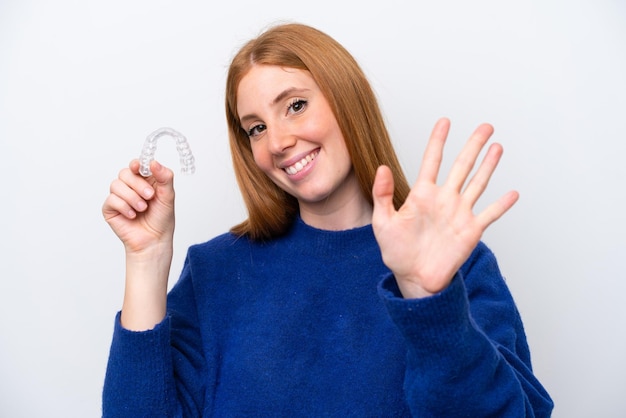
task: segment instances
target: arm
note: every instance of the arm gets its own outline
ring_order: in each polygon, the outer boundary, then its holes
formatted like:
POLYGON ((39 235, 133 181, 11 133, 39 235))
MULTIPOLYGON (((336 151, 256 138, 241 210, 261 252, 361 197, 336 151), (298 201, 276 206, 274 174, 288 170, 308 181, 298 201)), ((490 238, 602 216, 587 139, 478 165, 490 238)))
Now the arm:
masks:
POLYGON ((553 406, 552 400, 532 372, 530 356, 522 323, 512 298, 501 276, 494 257, 484 244, 480 243, 448 287, 438 294, 420 299, 404 299, 392 275, 380 284, 379 292, 392 318, 407 341, 407 368, 405 378, 405 395, 414 416, 549 417, 553 406))
POLYGON ((178 300, 172 305, 180 307, 166 317, 168 277, 172 258, 172 247, 174 228, 174 202, 173 173, 156 162, 151 162, 152 175, 146 178, 139 176, 139 161, 133 160, 127 168, 120 171, 118 178, 111 183, 110 192, 102 208, 103 216, 124 245, 126 257, 126 282, 122 309, 116 320, 103 392, 103 417, 130 416, 179 416, 182 410, 195 410, 201 403, 202 385, 198 378, 205 364, 202 355, 189 267, 186 262, 182 277, 170 294, 170 299, 178 300))
MULTIPOLYGON (((493 131, 491 125, 483 124, 476 129, 455 161, 448 176, 440 186, 437 182, 450 122, 442 118, 434 127, 425 152, 417 180, 403 205, 397 210, 392 206, 393 180, 388 167, 380 167, 373 188, 373 228, 384 262, 392 272, 393 280, 387 280, 384 294, 391 315, 408 340, 409 358, 405 387, 412 409, 428 416, 453 416, 462 412, 471 416, 532 416, 551 410, 551 401, 532 375, 529 359, 524 352, 517 352, 515 344, 504 344, 500 337, 506 334, 515 336, 525 345, 521 323, 505 285, 501 283, 499 290, 487 296, 484 291, 502 281, 498 270, 482 270, 490 263, 474 263, 471 269, 461 269, 473 260, 485 229, 510 209, 518 199, 517 191, 508 192, 477 215, 473 213, 474 206, 486 188, 502 154, 502 147, 496 143, 490 146, 473 176, 469 176, 493 131), (540 402, 536 406, 529 401, 535 391, 541 391, 540 402), (502 314, 502 323, 494 330, 490 321, 502 314), (472 283, 471 291, 464 286, 472 283)), ((491 254, 480 257, 492 258, 491 254)))
POLYGON ((103 393, 103 417, 130 417, 141 416, 160 417, 201 416, 208 372, 204 355, 201 335, 198 327, 199 323, 194 288, 192 282, 192 270, 187 258, 180 278, 168 296, 168 313, 164 320, 148 331, 134 331, 124 328, 120 321, 120 314, 116 316, 114 332, 108 361, 103 393))
POLYGON ((374 231, 384 262, 394 274, 404 298, 431 296, 447 287, 458 270, 479 242, 485 229, 513 206, 519 197, 517 192, 511 191, 476 216, 473 212, 473 207, 484 191, 502 155, 502 147, 498 144, 492 144, 472 179, 467 181, 479 155, 493 132, 491 125, 483 124, 476 129, 457 158, 448 177, 441 186, 437 184, 444 146, 451 123, 446 119, 440 119, 435 126, 427 146, 417 180, 403 205, 396 212, 392 201, 394 186, 393 178, 388 167, 379 167, 373 187, 374 208, 372 222, 374 231))
POLYGON ((152 176, 144 178, 139 175, 139 160, 133 160, 127 168, 121 171, 117 179, 111 183, 110 192, 102 208, 104 218, 123 243, 126 257, 126 272, 125 291, 121 319, 122 325, 128 329, 137 331, 150 329, 162 321, 165 315, 167 284, 172 259, 174 224, 174 202, 173 173, 156 162, 151 162, 152 176))

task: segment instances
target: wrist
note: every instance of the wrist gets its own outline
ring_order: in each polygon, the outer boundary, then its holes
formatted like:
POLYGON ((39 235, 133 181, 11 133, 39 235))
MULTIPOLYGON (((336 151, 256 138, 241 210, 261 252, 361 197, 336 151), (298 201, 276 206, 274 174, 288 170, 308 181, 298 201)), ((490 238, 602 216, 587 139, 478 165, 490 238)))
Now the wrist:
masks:
POLYGON ((165 318, 168 282, 173 252, 171 243, 163 243, 138 252, 127 253, 126 262, 126 276, 125 289, 121 319, 122 326, 130 330, 139 331, 151 329, 165 318))
POLYGON ((430 281, 423 278, 411 277, 407 278, 394 274, 398 287, 402 295, 406 299, 415 299, 429 297, 441 292, 447 288, 453 279, 454 275, 448 279, 443 278, 447 276, 445 276, 438 278, 429 277, 430 281))
POLYGON ((421 286, 411 281, 405 280, 401 280, 396 277, 396 281, 401 294, 404 299, 416 299, 423 298, 431 296, 437 292, 430 292, 425 289, 421 286))
POLYGON ((171 259, 173 252, 173 239, 167 239, 169 240, 159 241, 143 247, 140 249, 125 247, 125 254, 127 263, 149 263, 164 259, 171 259))

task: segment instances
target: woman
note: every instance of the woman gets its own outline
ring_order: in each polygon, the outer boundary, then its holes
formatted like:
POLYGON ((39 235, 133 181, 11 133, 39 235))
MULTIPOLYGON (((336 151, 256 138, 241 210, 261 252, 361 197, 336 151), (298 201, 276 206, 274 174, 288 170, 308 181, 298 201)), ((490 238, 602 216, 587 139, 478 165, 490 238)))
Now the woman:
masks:
POLYGON ((250 217, 225 234, 189 249, 181 277, 168 295, 167 290, 174 226, 173 172, 153 161, 151 178, 139 177, 136 159, 114 180, 102 210, 105 218, 126 248, 126 287, 122 309, 116 320, 103 397, 104 416, 512 416, 550 416, 553 402, 533 374, 521 319, 491 252, 479 241, 483 231, 513 205, 519 195, 511 191, 476 216, 472 212, 499 160, 503 148, 492 143, 473 177, 467 178, 493 130, 488 124, 477 127, 441 187, 436 182, 450 121, 438 120, 427 146, 416 184, 410 189, 399 166, 374 95, 358 64, 342 46, 320 31, 302 24, 274 26, 242 47, 231 63, 226 86, 226 112, 235 171, 250 217))

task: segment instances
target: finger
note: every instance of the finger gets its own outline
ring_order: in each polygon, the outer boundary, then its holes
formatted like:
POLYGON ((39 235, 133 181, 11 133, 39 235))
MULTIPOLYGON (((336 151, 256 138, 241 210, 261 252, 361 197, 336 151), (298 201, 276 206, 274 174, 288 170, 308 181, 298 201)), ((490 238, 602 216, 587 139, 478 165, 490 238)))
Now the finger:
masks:
POLYGON ((155 161, 151 161, 150 168, 152 175, 148 177, 153 181, 153 185, 155 192, 155 199, 167 206, 172 206, 175 196, 173 182, 174 175, 172 171, 155 161))
POLYGON ((173 172, 156 161, 151 161, 150 168, 152 172, 152 177, 161 185, 167 186, 171 186, 173 182, 173 178, 174 176, 173 172))
POLYGON ((140 161, 137 159, 133 159, 129 164, 129 169, 135 174, 139 174, 140 165, 140 161))
POLYGON ((433 129, 423 156, 421 166, 418 175, 418 181, 424 181, 432 183, 436 183, 443 156, 443 149, 449 131, 450 121, 446 118, 442 118, 438 120, 433 129))
POLYGON ((125 217, 129 219, 134 219, 137 215, 134 209, 129 205, 127 201, 114 194, 110 194, 107 198, 104 203, 102 209, 102 213, 104 217, 107 221, 115 217, 120 215, 125 217))
POLYGON ((464 198, 473 206, 478 200, 485 190, 501 158, 503 151, 501 144, 494 143, 489 148, 480 166, 468 184, 463 194, 464 198))
POLYGON ((476 219, 484 230, 508 211, 519 199, 519 193, 516 191, 510 191, 495 202, 490 205, 477 216, 476 219))
MULTIPOLYGON (((146 210, 148 206, 146 200, 147 198, 143 197, 125 181, 120 178, 112 182, 110 188, 111 195, 114 196, 124 202, 133 209, 138 212, 142 212, 146 210)), ((124 174, 120 175, 124 177, 124 174)))
POLYGON ((393 203, 394 189, 394 184, 393 175, 388 166, 380 166, 377 170, 372 191, 373 203, 373 216, 372 221, 373 225, 376 225, 392 216, 395 210, 393 203))
POLYGON ((450 173, 446 181, 446 185, 452 188, 458 192, 460 192, 475 164, 478 156, 486 143, 493 133, 493 127, 488 124, 482 124, 472 134, 460 153, 457 157, 450 171, 450 173))
POLYGON ((150 163, 150 169, 152 173, 149 177, 144 177, 139 174, 140 165, 139 160, 135 159, 129 163, 129 170, 132 176, 126 175, 124 178, 131 186, 134 189, 146 199, 151 199, 156 193, 156 189, 159 188, 167 193, 173 192, 173 179, 174 175, 172 171, 155 160, 150 163))
MULTIPOLYGON (((136 168, 132 161, 128 169, 123 169, 119 174, 118 179, 129 188, 144 200, 149 200, 154 196, 155 192, 152 184, 150 183, 149 178, 145 178, 138 174, 136 168)), ((118 189, 122 193, 121 185, 117 185, 118 189)), ((128 196, 126 191, 122 196, 128 196)), ((111 185, 115 184, 115 182, 111 185)))

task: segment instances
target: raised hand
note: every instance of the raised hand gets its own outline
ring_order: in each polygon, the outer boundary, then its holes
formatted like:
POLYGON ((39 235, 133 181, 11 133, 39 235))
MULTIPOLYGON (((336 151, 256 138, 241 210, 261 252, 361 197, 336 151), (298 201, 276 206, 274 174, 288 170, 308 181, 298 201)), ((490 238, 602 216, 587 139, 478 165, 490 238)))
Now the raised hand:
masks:
POLYGON ((109 195, 105 201, 102 210, 104 218, 123 243, 128 253, 139 253, 158 243, 172 241, 174 226, 174 201, 173 172, 154 161, 151 166, 153 175, 145 179, 138 174, 139 166, 138 160, 133 160, 128 167, 120 171, 118 178, 111 183, 109 195))
POLYGON ((174 215, 174 201, 173 172, 154 161, 150 165, 152 176, 144 178, 139 175, 139 160, 133 160, 127 168, 122 170, 117 179, 111 183, 109 195, 106 199, 102 209, 104 218, 124 244, 126 252, 126 281, 121 320, 122 325, 127 328, 138 331, 150 329, 165 317, 167 286, 173 251, 174 215))
POLYGON ((499 218, 514 205, 519 196, 517 192, 511 190, 478 214, 474 214, 473 208, 485 189, 502 155, 502 147, 498 144, 492 144, 472 178, 469 177, 481 151, 493 133, 492 125, 482 124, 473 133, 455 161, 447 178, 441 186, 437 184, 444 146, 449 131, 450 121, 444 118, 436 123, 425 151, 417 180, 400 210, 395 210, 392 201, 394 186, 392 174, 388 167, 379 167, 373 188, 374 209, 372 222, 374 231, 384 262, 393 273, 404 298, 425 297, 439 292, 448 286, 457 271, 470 255, 488 226, 499 218))

